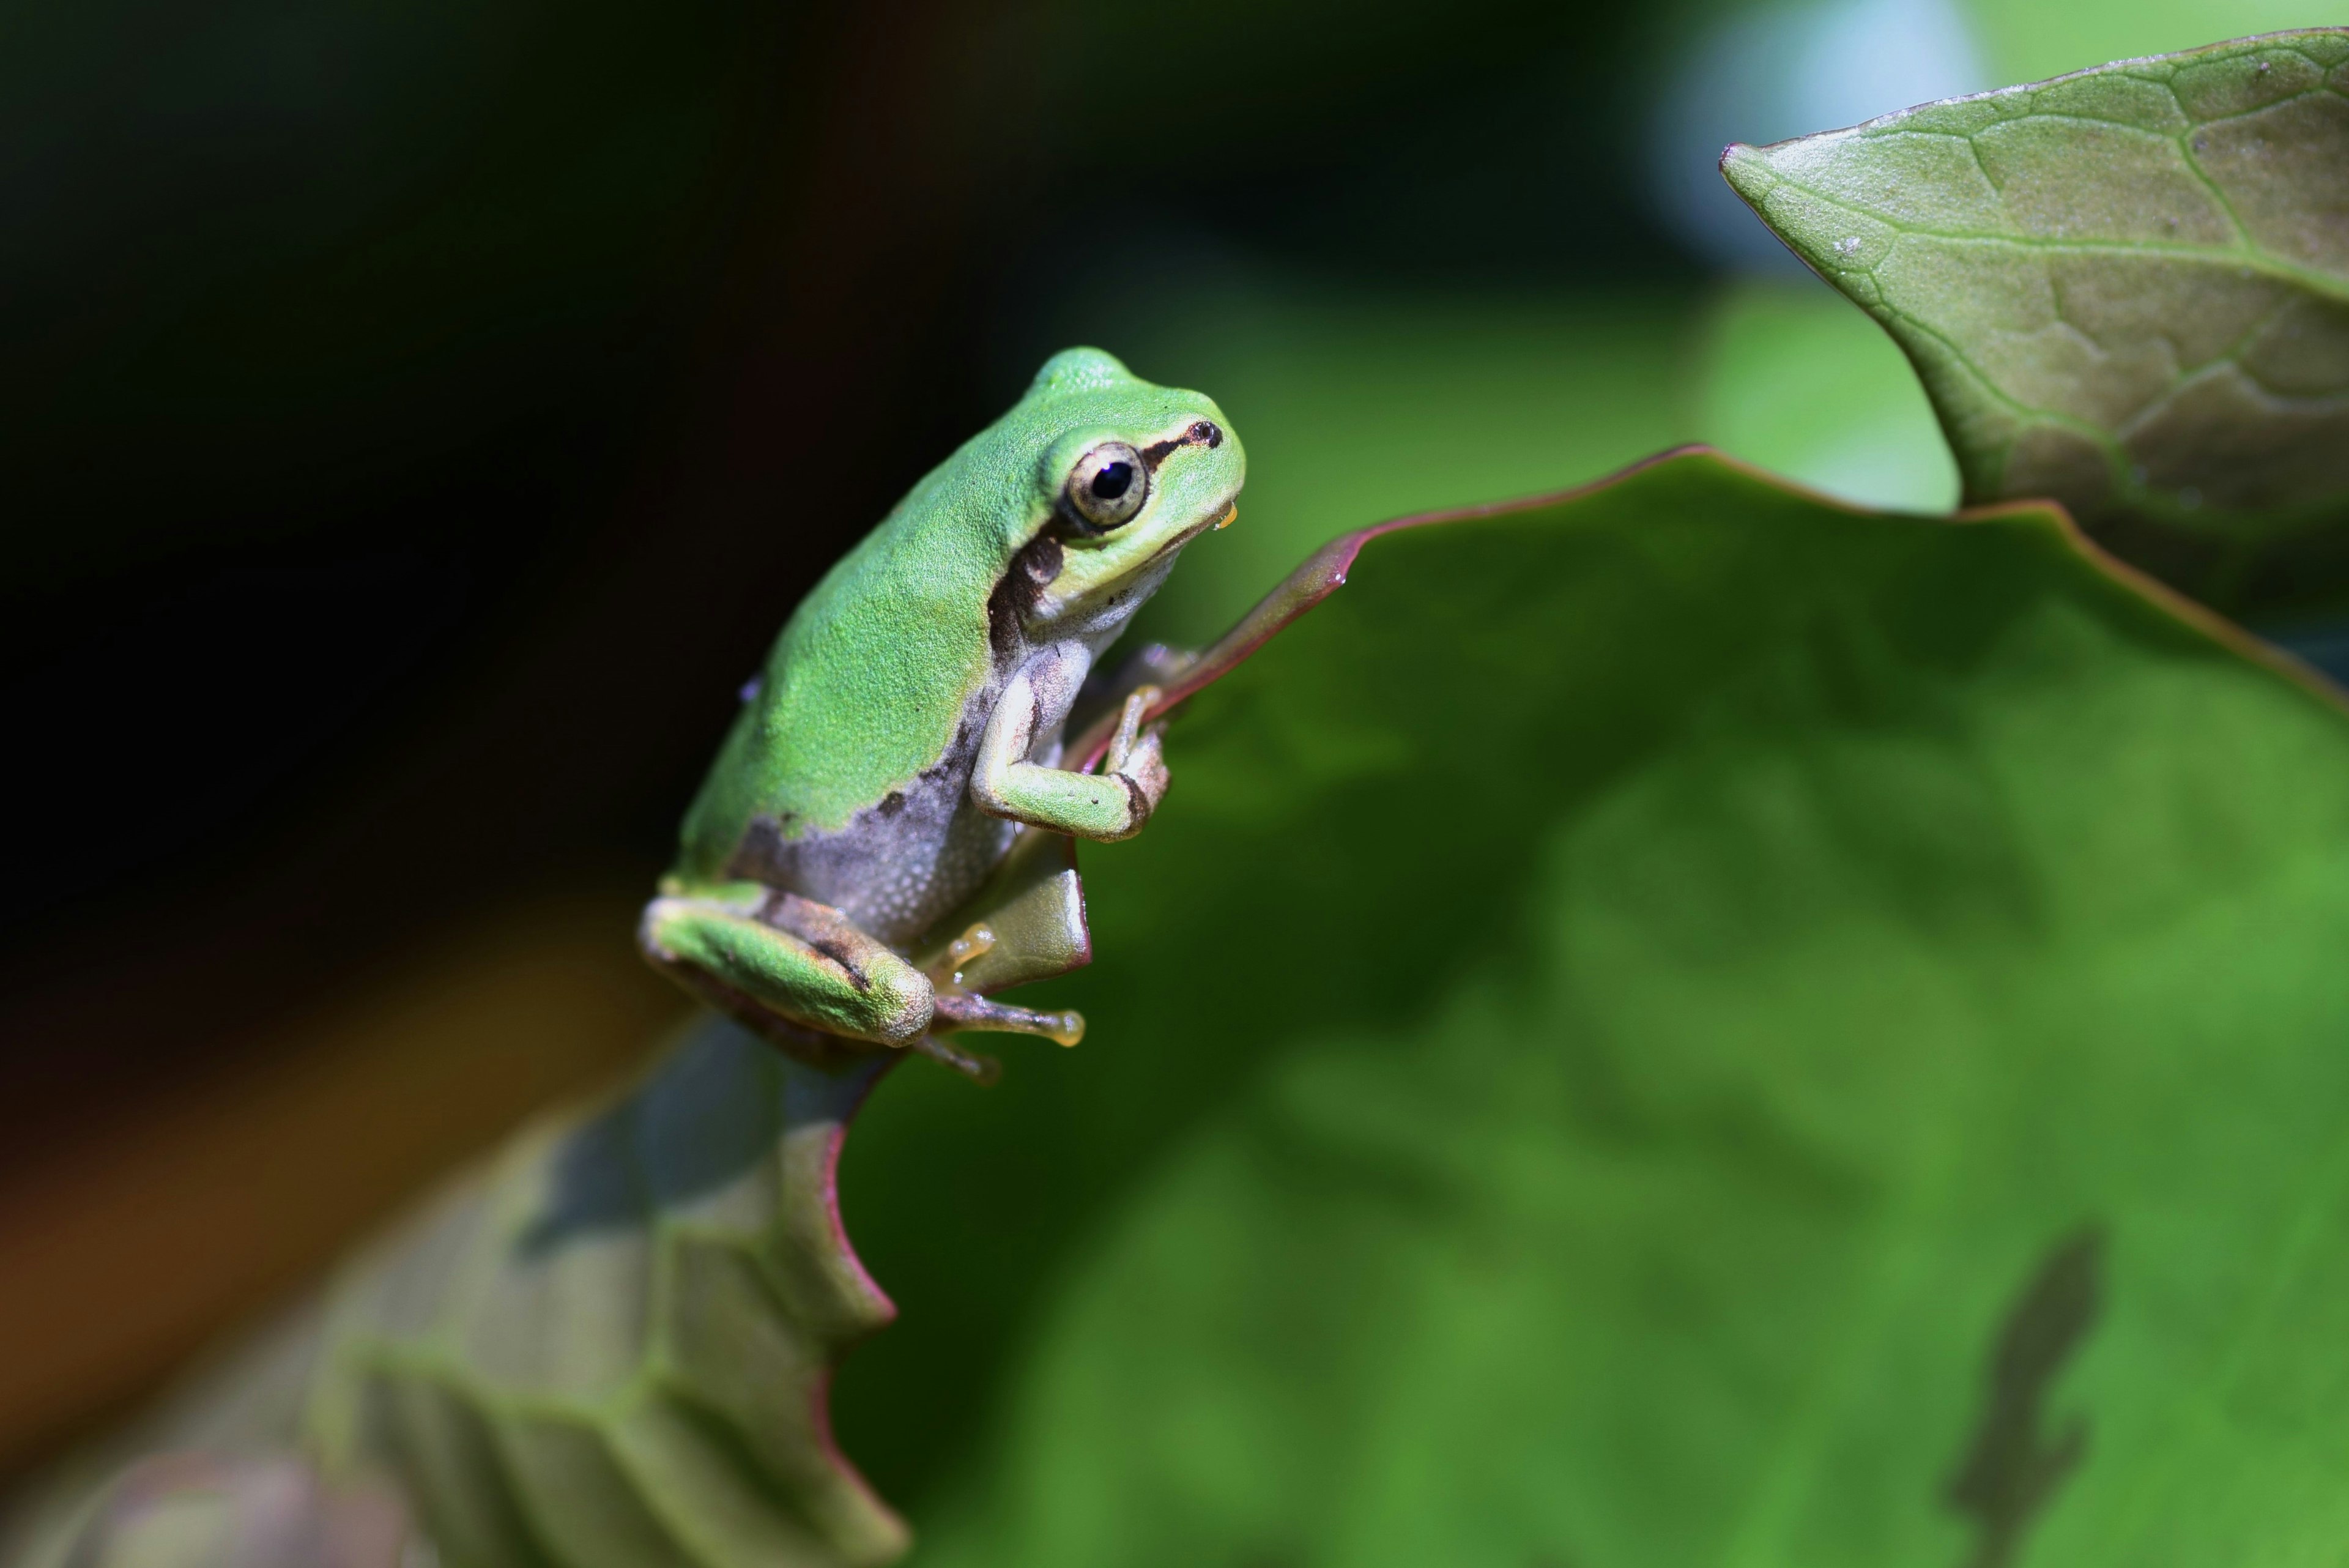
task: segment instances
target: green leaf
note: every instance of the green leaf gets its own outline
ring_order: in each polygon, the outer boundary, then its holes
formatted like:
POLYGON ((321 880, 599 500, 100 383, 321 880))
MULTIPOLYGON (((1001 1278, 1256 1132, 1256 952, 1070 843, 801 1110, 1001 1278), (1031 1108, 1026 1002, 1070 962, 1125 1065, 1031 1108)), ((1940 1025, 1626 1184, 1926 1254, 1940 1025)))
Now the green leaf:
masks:
POLYGON ((1956 454, 1969 501, 2053 496, 2127 556, 2210 599, 2235 607, 2340 595, 2349 580, 2349 29, 2288 33, 2088 70, 2044 83, 1922 106, 1859 127, 1724 154, 1724 176, 1798 255, 1885 325, 1918 369, 1956 454))
POLYGON ((1013 1053, 1003 1086, 979 1095, 936 1070, 897 1074, 848 1147, 843 1206, 863 1256, 905 1314, 843 1369, 837 1406, 843 1444, 917 1524, 916 1563, 1961 1564, 2322 1561, 2349 1529, 2349 716, 2226 630, 2106 567, 2045 508, 1955 522, 1853 513, 1699 454, 1669 459, 1583 496, 1371 539, 1341 587, 1185 710, 1169 736, 1175 792, 1140 838, 1085 855, 1097 964, 1052 986, 1092 1018, 1079 1051, 1013 1053))

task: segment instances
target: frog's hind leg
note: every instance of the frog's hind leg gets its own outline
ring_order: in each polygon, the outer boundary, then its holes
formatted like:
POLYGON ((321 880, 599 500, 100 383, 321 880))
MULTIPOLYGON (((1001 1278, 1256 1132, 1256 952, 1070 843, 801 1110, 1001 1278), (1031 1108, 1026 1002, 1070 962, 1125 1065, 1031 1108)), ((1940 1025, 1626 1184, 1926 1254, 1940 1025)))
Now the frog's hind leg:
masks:
POLYGON ((894 950, 860 929, 839 910, 791 894, 763 895, 740 901, 709 896, 664 895, 647 904, 639 926, 639 944, 651 962, 720 1009, 741 1017, 747 1008, 762 1009, 801 1028, 895 1047, 908 1045, 930 1027, 935 1002, 929 979, 894 950))

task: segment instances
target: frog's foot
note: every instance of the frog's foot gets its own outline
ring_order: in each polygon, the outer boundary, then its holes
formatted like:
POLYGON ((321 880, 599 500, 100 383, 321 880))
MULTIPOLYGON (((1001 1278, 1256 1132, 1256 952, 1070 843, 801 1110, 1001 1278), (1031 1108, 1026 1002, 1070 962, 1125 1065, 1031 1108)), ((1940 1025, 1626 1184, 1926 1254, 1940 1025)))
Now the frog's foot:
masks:
POLYGON ((1125 700, 1119 724, 1102 763, 1103 773, 1123 780, 1143 798, 1135 805, 1138 817, 1145 818, 1164 799, 1170 780, 1163 752, 1164 721, 1143 727, 1143 715, 1164 694, 1157 685, 1144 685, 1131 692, 1125 700))
POLYGON ((925 971, 934 990, 933 1034, 968 1030, 1040 1035, 1070 1047, 1079 1043, 1085 1029, 1084 1019, 1073 1011, 1047 1012, 999 1003, 968 990, 963 984, 963 967, 993 949, 998 940, 990 926, 978 921, 949 943, 938 959, 925 971))
POLYGON ((1109 843, 1138 833, 1166 791, 1166 774, 1158 725, 1144 727, 1143 719, 1163 689, 1148 684, 1125 696, 1102 774, 1095 774, 1027 761, 1041 714, 1036 672, 1024 666, 1007 685, 982 733, 968 787, 971 803, 988 815, 1078 837, 1109 843))
POLYGON ((974 923, 950 942, 945 950, 924 971, 936 991, 962 989, 963 971, 966 965, 992 950, 999 944, 996 933, 984 920, 974 923))
POLYGON ((968 1076, 981 1086, 990 1086, 1000 1079, 1002 1070, 1001 1061, 989 1055, 965 1052, 940 1036, 926 1035, 915 1042, 914 1049, 968 1076))
POLYGON ((1086 1025, 1081 1014, 1072 1011, 1045 1012, 1000 1003, 968 992, 941 992, 936 996, 933 1032, 978 1031, 1030 1034, 1049 1038, 1064 1046, 1074 1046, 1081 1041, 1086 1025))
POLYGON ((1001 1077, 1002 1063, 993 1056, 966 1051, 944 1036, 947 1031, 967 1030, 1041 1034, 1065 1046, 1076 1045, 1084 1032, 1084 1020, 1076 1012, 1043 1012, 1004 1005, 959 991, 940 991, 932 1032, 913 1041, 913 1048, 984 1085, 994 1085, 1001 1077))

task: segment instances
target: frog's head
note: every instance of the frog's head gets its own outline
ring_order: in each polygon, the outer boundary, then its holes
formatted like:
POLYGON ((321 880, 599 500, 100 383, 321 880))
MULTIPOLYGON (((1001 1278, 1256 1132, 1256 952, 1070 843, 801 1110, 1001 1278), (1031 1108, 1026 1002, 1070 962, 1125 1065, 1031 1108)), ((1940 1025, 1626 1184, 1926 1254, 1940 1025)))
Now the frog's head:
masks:
POLYGON ((1245 453, 1218 407, 1204 395, 1142 381, 1113 357, 1096 349, 1072 348, 1048 359, 1021 401, 1000 424, 1035 462, 1020 537, 1006 541, 1013 555, 1003 588, 1031 636, 1112 633, 1158 587, 1184 545, 1231 519, 1244 478, 1245 453))

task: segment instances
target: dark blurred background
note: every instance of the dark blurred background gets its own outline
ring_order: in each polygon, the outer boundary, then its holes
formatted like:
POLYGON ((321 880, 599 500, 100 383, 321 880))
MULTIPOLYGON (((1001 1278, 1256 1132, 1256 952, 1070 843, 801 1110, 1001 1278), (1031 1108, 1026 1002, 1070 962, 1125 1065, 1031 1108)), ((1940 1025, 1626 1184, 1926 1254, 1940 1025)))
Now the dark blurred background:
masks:
POLYGON ((675 1006, 630 956, 627 924, 748 673, 801 593, 914 479, 1013 398, 1045 352, 1083 339, 1219 397, 1250 445, 1254 478, 1229 548, 1169 590, 1160 628, 1205 637, 1320 535, 1392 513, 1577 483, 1673 441, 1702 438, 1862 500, 1938 507, 1955 489, 1920 397, 1873 328, 1789 263, 1711 172, 1720 143, 1818 130, 1937 96, 2317 17, 2248 4, 2085 5, 2051 18, 2012 0, 1658 5, 965 3, 894 0, 857 6, 384 0, 13 6, 0 63, 0 558, 10 863, 0 911, 0 1468, 19 1464, 135 1394, 206 1333, 300 1277, 348 1232, 538 1103, 631 1061, 675 1006))

